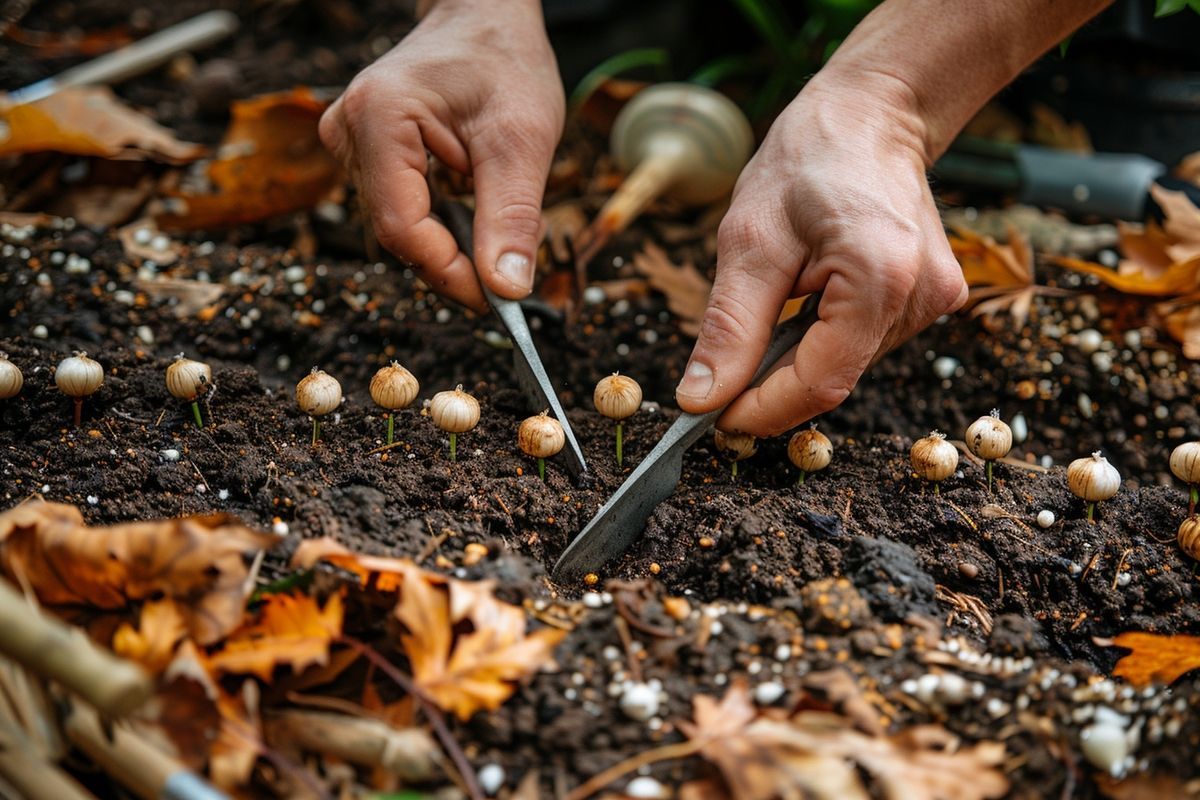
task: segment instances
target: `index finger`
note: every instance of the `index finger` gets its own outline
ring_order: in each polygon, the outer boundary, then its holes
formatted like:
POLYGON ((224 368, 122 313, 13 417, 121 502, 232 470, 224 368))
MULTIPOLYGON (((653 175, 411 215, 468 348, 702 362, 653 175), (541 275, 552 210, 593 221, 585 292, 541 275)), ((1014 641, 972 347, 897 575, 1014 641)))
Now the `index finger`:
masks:
POLYGON ((360 189, 365 199, 376 238, 383 247, 412 264, 436 293, 481 311, 487 307, 474 266, 442 223, 431 215, 431 199, 426 176, 428 162, 419 126, 415 121, 408 120, 394 126, 385 136, 363 138, 379 145, 365 152, 356 152, 360 189))
POLYGON ((835 273, 829 277, 818 311, 819 317, 796 347, 762 383, 745 391, 723 414, 717 424, 721 430, 745 432, 758 436, 777 435, 837 406, 846 399, 874 357, 893 322, 860 290, 856 293, 844 276, 835 273))

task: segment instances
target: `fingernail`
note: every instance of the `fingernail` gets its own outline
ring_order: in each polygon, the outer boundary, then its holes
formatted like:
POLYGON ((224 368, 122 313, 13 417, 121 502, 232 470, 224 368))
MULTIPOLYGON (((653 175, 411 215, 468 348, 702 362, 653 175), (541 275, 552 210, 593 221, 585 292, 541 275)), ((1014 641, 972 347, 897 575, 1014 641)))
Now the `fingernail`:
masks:
POLYGON ((533 262, 525 256, 514 252, 506 252, 500 256, 496 263, 496 269, 502 276, 520 288, 527 291, 532 289, 533 279, 533 262))
POLYGON ((701 399, 706 398, 713 386, 713 372, 711 368, 699 361, 693 359, 688 365, 681 381, 677 387, 676 393, 695 399, 701 399))

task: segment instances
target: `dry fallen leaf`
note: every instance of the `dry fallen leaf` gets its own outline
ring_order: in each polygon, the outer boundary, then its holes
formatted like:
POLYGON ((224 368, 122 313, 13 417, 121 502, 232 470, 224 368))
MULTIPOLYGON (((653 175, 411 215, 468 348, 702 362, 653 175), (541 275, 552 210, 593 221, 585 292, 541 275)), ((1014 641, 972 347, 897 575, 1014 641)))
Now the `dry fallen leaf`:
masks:
POLYGON ((439 581, 429 581, 429 575, 414 565, 406 568, 401 595, 395 614, 408 630, 400 639, 411 664, 416 683, 438 706, 467 721, 478 710, 495 710, 512 694, 515 682, 531 674, 550 661, 554 647, 564 638, 566 631, 546 628, 527 635, 524 609, 495 600, 490 583, 449 582, 448 593, 439 581), (464 621, 471 622, 471 631, 455 635, 455 625, 464 621))
POLYGON ((545 239, 549 242, 552 254, 558 263, 568 263, 572 261, 574 250, 573 246, 576 239, 587 226, 588 221, 578 201, 565 201, 543 210, 542 214, 545 233, 545 239))
POLYGON ((244 557, 274 545, 276 537, 249 529, 224 514, 88 528, 74 506, 37 500, 0 513, 0 571, 15 580, 28 582, 44 605, 84 605, 109 610, 125 607, 129 602, 160 596, 177 599, 191 637, 205 645, 218 641, 242 622, 248 572, 244 557))
POLYGON ((112 647, 117 654, 137 662, 155 674, 162 672, 172 661, 178 644, 187 635, 187 625, 183 614, 173 599, 163 598, 146 602, 141 610, 137 629, 128 623, 122 623, 113 637, 112 647))
POLYGON ((1113 670, 1113 676, 1121 678, 1138 687, 1142 687, 1156 683, 1170 684, 1189 671, 1200 668, 1200 637, 1182 634, 1166 635, 1132 631, 1120 634, 1112 640, 1111 645, 1132 650, 1120 659, 1113 670))
POLYGON ((216 159, 209 164, 206 176, 209 186, 166 193, 162 212, 155 216, 164 229, 212 229, 253 222, 313 207, 340 185, 341 173, 338 163, 322 145, 318 135, 318 122, 328 103, 318 99, 310 89, 300 88, 291 91, 270 94, 234 103, 231 109, 232 121, 220 145, 216 159))
POLYGON ((266 597, 257 620, 244 625, 229 636, 220 648, 207 659, 213 674, 252 674, 269 683, 277 665, 288 664, 297 675, 311 665, 327 664, 331 642, 342 633, 343 609, 340 594, 331 595, 322 609, 313 597, 302 594, 275 594, 266 597))
POLYGON ((1077 121, 1069 123, 1055 110, 1041 103, 1034 103, 1031 108, 1032 118, 1030 137, 1034 142, 1056 149, 1087 155, 1095 152, 1085 127, 1077 121))
POLYGON ((1093 777, 1101 793, 1111 800, 1164 800, 1168 797, 1172 800, 1195 800, 1200 797, 1200 779, 1193 778, 1186 783, 1179 777, 1173 775, 1140 773, 1131 775, 1125 779, 1119 780, 1103 773, 1094 773, 1093 777))
POLYGON ((184 279, 158 277, 153 279, 135 281, 135 287, 153 299, 173 300, 172 311, 176 317, 182 319, 196 316, 205 309, 211 307, 224 293, 227 287, 220 283, 206 282, 184 279))
POLYGON ((959 748, 958 738, 938 725, 915 726, 894 736, 870 736, 855 729, 850 719, 825 712, 802 711, 792 716, 757 716, 744 681, 733 685, 720 703, 701 695, 695 699, 695 722, 681 722, 680 727, 688 738, 700 744, 699 753, 717 766, 736 800, 770 800, 777 797, 811 797, 820 800, 865 800, 871 796, 859 777, 854 765, 869 773, 889 800, 984 800, 1005 795, 1010 785, 998 767, 1004 760, 1004 745, 989 741, 959 748))
POLYGON ((38 102, 0 108, 0 157, 20 154, 51 151, 76 155, 128 159, 153 159, 176 163, 185 163, 200 158, 206 150, 202 146, 177 140, 171 132, 148 117, 123 104, 109 88, 101 86, 65 88, 38 102))
POLYGON ((381 591, 396 591, 400 586, 406 569, 413 564, 411 560, 372 556, 354 553, 329 536, 302 541, 294 553, 291 560, 292 568, 311 569, 319 560, 335 565, 356 575, 363 586, 372 585, 381 591))
POLYGON ((712 286, 711 282, 689 262, 678 268, 672 263, 662 249, 648 242, 642 252, 635 255, 633 261, 635 269, 647 278, 651 286, 666 296, 668 308, 679 319, 681 331, 686 335, 694 337, 698 335, 712 286))
POLYGON ((949 237, 952 250, 959 262, 969 289, 969 305, 973 306, 972 315, 992 315, 1007 310, 1018 325, 1023 325, 1028 318, 1034 297, 1038 294, 1053 295, 1067 294, 1066 290, 1036 285, 1033 252, 1026 236, 1010 225, 1008 231, 1009 244, 1001 244, 991 237, 980 235, 965 229, 957 229, 956 234, 949 237))

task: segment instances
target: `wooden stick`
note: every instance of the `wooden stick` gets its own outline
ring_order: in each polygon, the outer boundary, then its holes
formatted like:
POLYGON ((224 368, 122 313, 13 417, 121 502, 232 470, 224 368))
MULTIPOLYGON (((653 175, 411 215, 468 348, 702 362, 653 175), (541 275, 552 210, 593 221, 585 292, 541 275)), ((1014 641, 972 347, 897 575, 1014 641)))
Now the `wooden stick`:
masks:
POLYGON ((601 250, 611 237, 622 231, 651 203, 662 194, 686 172, 688 165, 685 151, 663 153, 646 159, 637 166, 605 204, 592 224, 582 232, 577 243, 577 264, 584 266, 601 250))
POLYGON ((10 93, 6 99, 11 105, 33 102, 45 98, 66 87, 96 84, 114 84, 151 70, 179 53, 211 44, 229 35, 239 27, 239 21, 236 15, 228 11, 217 10, 204 13, 157 32, 119 49, 69 69, 59 74, 10 93))
POLYGON ((126 724, 117 723, 107 733, 95 711, 82 703, 74 702, 64 723, 64 729, 69 739, 107 774, 135 795, 146 800, 228 800, 228 796, 190 771, 178 761, 154 746, 126 724))
MULTIPOLYGON (((0 721, 0 776, 13 792, 12 796, 25 798, 29 800, 95 800, 94 796, 86 791, 76 781, 54 765, 28 741, 24 734, 6 722, 0 721)), ((0 786, 0 796, 6 796, 4 787, 0 786)))
POLYGON ((437 745, 425 731, 418 728, 395 729, 381 720, 320 711, 287 710, 270 716, 267 722, 270 741, 287 740, 301 749, 338 758, 361 766, 380 767, 397 776, 406 783, 426 782, 440 774, 442 755, 437 745))
POLYGON ((28 602, 5 581, 0 580, 0 642, 0 652, 40 676, 56 681, 80 696, 107 716, 124 716, 135 710, 154 694, 154 685, 151 677, 135 664, 120 658, 94 645, 81 631, 44 614, 37 606, 28 602))

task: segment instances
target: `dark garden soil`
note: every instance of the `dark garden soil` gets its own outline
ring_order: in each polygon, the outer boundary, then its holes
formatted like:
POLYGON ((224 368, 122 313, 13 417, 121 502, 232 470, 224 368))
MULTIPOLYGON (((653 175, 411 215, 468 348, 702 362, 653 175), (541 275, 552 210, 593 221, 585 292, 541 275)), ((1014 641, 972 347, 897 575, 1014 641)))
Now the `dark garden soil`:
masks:
MULTIPOLYGON (((1080 754, 1079 733, 1100 703, 1129 715, 1142 730, 1133 770, 1195 778, 1199 731, 1197 679, 1142 694, 1100 679, 1123 652, 1093 641, 1129 630, 1200 633, 1197 568, 1173 543, 1187 497, 1167 471, 1167 453, 1181 441, 1200 438, 1200 370, 1120 302, 1079 296, 1038 300, 1031 323, 947 318, 882 361, 842 407, 819 421, 836 446, 831 467, 798 486, 782 439, 765 442, 734 478, 707 438, 688 453, 679 490, 656 510, 638 544, 599 574, 600 585, 556 585, 547 578, 550 565, 676 416, 671 393, 691 347, 659 294, 588 304, 574 321, 540 307, 531 308, 542 352, 593 471, 579 486, 552 460, 546 484, 516 448, 515 426, 528 413, 495 321, 446 307, 398 264, 360 254, 361 231, 340 232, 318 217, 315 256, 295 250, 293 221, 182 238, 183 258, 157 275, 212 282, 223 290, 187 312, 152 288, 146 268, 126 255, 114 231, 42 225, 29 237, 0 236, 0 347, 26 374, 20 399, 0 404, 0 504, 7 508, 34 493, 79 506, 91 524, 220 510, 289 535, 263 574, 278 579, 299 539, 328 535, 360 550, 421 558, 423 567, 498 580, 502 597, 538 609, 591 592, 577 626, 559 651, 560 670, 539 675, 497 713, 481 715, 455 730, 476 767, 499 762, 511 787, 536 767, 547 792, 569 788, 623 758, 678 736, 673 720, 690 717, 694 693, 721 693, 732 680, 783 684, 782 705, 808 695, 840 702, 818 673, 847 668, 888 727, 935 720, 967 739, 1004 741, 1015 797, 1097 796, 1096 771, 1080 754), (967 457, 937 495, 913 478, 907 461, 911 441, 936 427, 959 439, 969 422, 994 407, 1027 430, 989 495, 980 465, 967 457), (449 463, 446 439, 415 406, 395 420, 399 447, 378 453, 386 425, 365 390, 372 372, 394 357, 419 377, 422 399, 461 382, 484 406, 480 427, 459 437, 457 463, 449 463), (648 403, 627 425, 625 471, 613 463, 611 425, 592 410, 590 393, 598 378, 618 370, 641 381, 648 403), (1092 525, 1064 483, 1067 461, 1101 449, 1126 480, 1092 525), (315 364, 338 377, 348 397, 314 449, 291 388, 315 364), (70 429, 70 403, 53 388, 52 365, 79 348, 105 365, 105 386, 85 404, 83 426, 70 429), (212 363, 216 388, 203 402, 204 430, 162 386, 165 366, 178 351, 212 363), (665 701, 650 724, 629 719, 617 708, 621 679, 661 680, 665 701), (969 679, 966 698, 917 697, 908 681, 931 671, 956 672, 969 679), (1091 327, 1105 335, 1101 349, 1081 348, 1076 334, 1091 327), (486 544, 489 556, 465 567, 464 546, 486 544), (86 257, 89 269, 65 270, 57 253, 86 257), (692 613, 666 613, 667 596, 687 598, 692 613), (1045 529, 1034 520, 1043 509, 1056 517, 1045 529)), ((315 3, 289 16, 284 4, 212 54, 239 64, 237 95, 306 84, 341 85, 371 56, 369 42, 394 39, 407 25, 380 2, 322 43, 312 32, 315 3)), ((212 143, 222 130, 159 76, 131 82, 120 92, 187 137, 212 143)), ((632 277, 630 255, 664 230, 653 218, 622 237, 596 261, 594 278, 632 277)), ((83 27, 103 26, 103 3, 43 4, 24 23, 45 30, 63 13, 83 27)), ((4 52, 0 74, 7 86, 21 85, 63 65, 12 58, 4 52)), ((668 250, 711 269, 700 230, 668 250)), ((656 766, 652 773, 667 785, 696 774, 699 761, 656 766)), ((594 153, 595 139, 575 132, 570 152, 594 153)), ((175 2, 171 20, 212 4, 175 2)))

